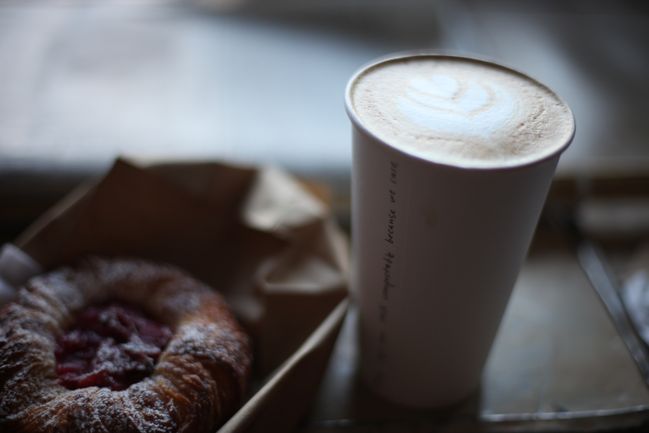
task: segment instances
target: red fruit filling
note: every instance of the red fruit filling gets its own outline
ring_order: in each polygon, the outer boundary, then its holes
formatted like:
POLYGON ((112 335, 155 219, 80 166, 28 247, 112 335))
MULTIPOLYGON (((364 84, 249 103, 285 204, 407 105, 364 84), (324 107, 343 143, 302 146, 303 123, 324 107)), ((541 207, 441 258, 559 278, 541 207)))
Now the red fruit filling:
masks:
POLYGON ((72 327, 57 341, 56 356, 57 365, 56 370, 60 383, 69 389, 74 389, 91 386, 108 387, 114 390, 122 390, 148 376, 153 370, 160 354, 171 338, 172 332, 168 327, 148 318, 140 311, 129 306, 117 303, 111 303, 106 305, 90 307, 80 313, 72 327))

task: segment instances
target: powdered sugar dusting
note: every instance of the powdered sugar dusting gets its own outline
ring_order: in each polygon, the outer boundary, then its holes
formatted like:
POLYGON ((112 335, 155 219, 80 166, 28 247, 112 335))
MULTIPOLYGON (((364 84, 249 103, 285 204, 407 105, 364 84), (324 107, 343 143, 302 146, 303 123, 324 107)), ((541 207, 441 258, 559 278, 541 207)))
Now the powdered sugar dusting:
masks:
MULTIPOLYGON (((34 279, 21 290, 17 302, 6 306, 0 315, 0 428, 17 433, 25 432, 56 433, 63 431, 145 433, 172 433, 181 432, 210 433, 240 405, 251 364, 251 351, 248 339, 239 327, 221 297, 199 282, 174 268, 157 266, 143 261, 92 259, 73 271, 66 269, 34 279), (58 384, 54 357, 56 341, 83 306, 110 298, 145 306, 149 314, 169 325, 176 333, 163 352, 151 375, 121 391, 93 386, 69 390, 58 384)), ((125 350, 146 351, 150 348, 144 338, 125 342, 125 350)))

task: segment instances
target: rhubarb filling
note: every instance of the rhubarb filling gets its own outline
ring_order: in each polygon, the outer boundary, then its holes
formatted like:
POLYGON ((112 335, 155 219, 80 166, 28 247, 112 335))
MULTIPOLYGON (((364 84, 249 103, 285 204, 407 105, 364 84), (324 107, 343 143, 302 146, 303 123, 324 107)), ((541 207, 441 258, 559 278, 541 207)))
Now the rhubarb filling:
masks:
POLYGON ((68 389, 74 389, 92 386, 107 387, 113 390, 123 390, 132 384, 140 381, 151 374, 162 351, 172 337, 170 328, 148 317, 144 313, 133 307, 119 303, 111 303, 105 305, 88 307, 79 314, 73 324, 57 342, 56 355, 57 366, 56 370, 60 383, 68 389))

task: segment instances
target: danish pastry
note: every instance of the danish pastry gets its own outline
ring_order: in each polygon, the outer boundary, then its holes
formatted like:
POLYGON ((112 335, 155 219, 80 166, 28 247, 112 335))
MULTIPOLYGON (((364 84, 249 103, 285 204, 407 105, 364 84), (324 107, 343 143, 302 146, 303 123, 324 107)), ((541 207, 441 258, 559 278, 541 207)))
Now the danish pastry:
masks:
POLYGON ((211 433, 235 411, 242 401, 251 367, 251 349, 249 340, 220 295, 210 288, 176 268, 138 260, 88 258, 75 267, 63 268, 32 279, 18 292, 17 299, 4 307, 0 313, 0 431, 20 433, 108 432, 113 433, 211 433))

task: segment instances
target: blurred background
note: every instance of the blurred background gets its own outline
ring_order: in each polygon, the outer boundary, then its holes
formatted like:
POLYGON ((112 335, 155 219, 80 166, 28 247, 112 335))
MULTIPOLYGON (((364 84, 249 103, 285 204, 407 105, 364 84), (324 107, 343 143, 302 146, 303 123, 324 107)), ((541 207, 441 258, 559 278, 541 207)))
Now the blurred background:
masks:
MULTIPOLYGON (((629 178, 633 182, 611 187, 649 191, 645 178, 649 170, 649 8, 645 2, 618 1, 466 0, 453 1, 381 0, 144 0, 65 1, 5 0, 0 1, 0 221, 3 238, 7 240, 83 179, 102 173, 118 154, 149 161, 176 159, 226 159, 248 164, 268 163, 282 166, 299 175, 324 182, 332 188, 335 205, 343 223, 348 217, 350 166, 350 125, 344 112, 343 93, 348 78, 358 68, 374 58, 394 51, 427 48, 485 56, 522 70, 548 84, 568 101, 577 118, 577 138, 562 160, 558 175, 569 184, 559 189, 570 196, 583 193, 584 186, 603 181, 608 192, 611 179, 629 178)), ((649 211, 643 210, 641 220, 649 220, 649 211)))
MULTIPOLYGON (((349 77, 361 66, 379 56, 401 50, 434 49, 487 57, 521 70, 549 85, 568 102, 577 117, 577 137, 561 161, 547 207, 558 209, 559 218, 576 215, 583 232, 609 248, 614 265, 627 263, 628 253, 649 236, 649 2, 589 0, 93 0, 0 0, 0 242, 11 240, 44 211, 82 181, 101 175, 119 154, 145 162, 176 160, 229 160, 244 164, 272 164, 328 186, 336 213, 343 225, 348 223, 351 156, 351 127, 344 110, 344 89, 349 77)), ((574 247, 552 246, 531 251, 487 373, 481 411, 496 420, 536 420, 536 413, 558 412, 557 419, 569 419, 565 412, 575 410, 578 418, 602 409, 615 427, 632 422, 644 432, 649 424, 649 392, 574 256, 574 247)), ((356 399, 353 364, 355 355, 350 324, 344 331, 307 431, 321 433, 331 427, 351 427, 359 418, 363 428, 378 417, 411 421, 410 417, 363 396, 356 399)), ((541 222, 552 227, 552 211, 541 222)), ((598 421, 588 426, 603 432, 598 421)), ((390 431, 404 431, 402 422, 390 431)))

